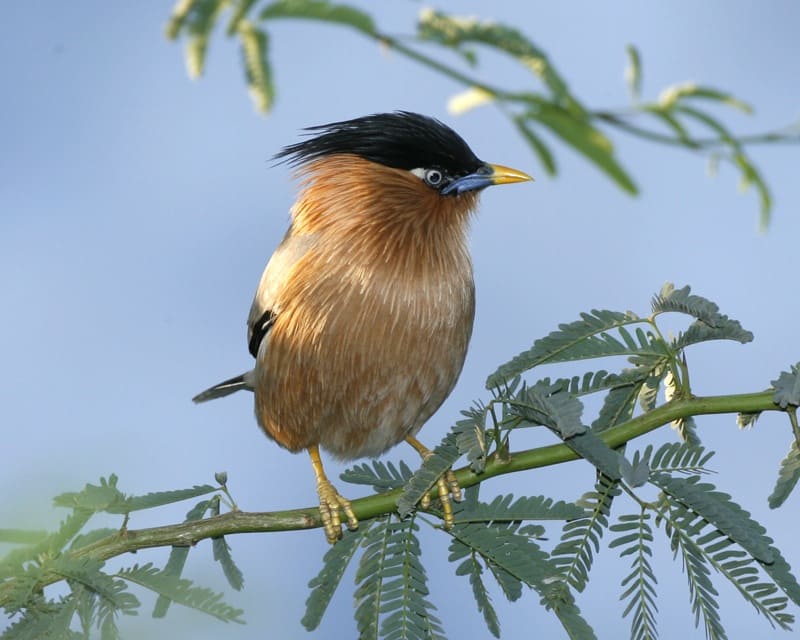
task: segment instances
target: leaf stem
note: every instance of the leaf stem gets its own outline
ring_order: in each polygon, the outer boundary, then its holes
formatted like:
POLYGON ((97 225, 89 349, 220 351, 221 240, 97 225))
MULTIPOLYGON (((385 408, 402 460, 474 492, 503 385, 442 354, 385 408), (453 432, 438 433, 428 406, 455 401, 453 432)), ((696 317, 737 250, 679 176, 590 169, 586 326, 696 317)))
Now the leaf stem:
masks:
POLYGON ((796 407, 789 405, 786 409, 792 428, 796 442, 800 447, 800 425, 798 425, 798 421, 796 407))

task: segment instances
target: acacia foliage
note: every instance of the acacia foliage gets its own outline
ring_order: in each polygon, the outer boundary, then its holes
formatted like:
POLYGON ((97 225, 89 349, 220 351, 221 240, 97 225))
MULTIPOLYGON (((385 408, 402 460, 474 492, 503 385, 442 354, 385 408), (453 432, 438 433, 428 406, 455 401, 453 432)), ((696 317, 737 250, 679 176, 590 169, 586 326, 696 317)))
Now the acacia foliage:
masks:
POLYGON ((425 9, 421 11, 413 33, 401 38, 380 27, 368 10, 349 4, 324 0, 178 0, 166 26, 167 38, 185 42, 185 62, 190 77, 199 78, 204 72, 211 41, 217 28, 239 44, 245 84, 258 112, 269 113, 278 95, 274 69, 280 47, 271 45, 281 21, 290 20, 325 24, 370 39, 434 73, 460 84, 464 91, 450 99, 448 107, 457 114, 489 102, 496 103, 549 176, 558 175, 558 157, 550 140, 572 149, 626 193, 634 196, 639 190, 635 178, 618 155, 610 132, 636 137, 646 142, 675 147, 707 157, 711 168, 725 161, 738 172, 743 189, 752 186, 757 195, 761 226, 767 226, 772 208, 772 195, 747 148, 747 143, 798 142, 800 136, 791 128, 748 137, 738 136, 722 123, 720 111, 732 109, 745 114, 753 113, 751 106, 724 90, 691 82, 680 82, 664 88, 655 99, 644 99, 642 54, 632 44, 626 47, 628 63, 625 73, 629 96, 625 107, 592 109, 574 91, 549 55, 519 26, 425 9), (484 52, 508 57, 525 70, 523 86, 499 87, 491 72, 479 72, 484 52), (456 55, 462 64, 448 64, 443 53, 456 55))
MULTIPOLYGON (((554 615, 570 638, 596 638, 595 628, 580 612, 579 597, 592 578, 595 557, 609 546, 628 564, 620 579, 621 614, 631 620, 631 637, 637 640, 658 637, 658 578, 650 561, 657 543, 672 551, 686 577, 690 614, 711 639, 728 637, 718 605, 719 582, 726 581, 772 626, 790 630, 795 620, 789 606, 800 605, 800 585, 767 532, 735 500, 708 481, 713 452, 700 445, 697 431, 675 430, 680 440, 631 452, 631 443, 615 449, 605 439, 691 395, 685 349, 699 341, 723 339, 747 343, 753 336, 708 300, 667 283, 653 299, 649 316, 596 310, 560 327, 502 366, 488 380, 491 398, 470 408, 418 469, 377 461, 357 465, 342 475, 343 481, 371 486, 379 495, 396 495, 395 507, 365 520, 326 553, 319 574, 312 580, 302 624, 310 631, 318 627, 350 564, 355 564, 354 614, 361 638, 445 638, 447 625, 438 616, 424 561, 423 527, 447 537, 455 577, 468 580, 477 611, 491 634, 500 638, 502 623, 492 599, 498 594, 514 603, 533 591, 543 611, 554 615), (478 483, 467 490, 465 501, 454 506, 454 527, 443 529, 441 506, 436 500, 423 509, 416 505, 442 472, 463 457, 477 478, 509 460, 516 431, 533 428, 545 430, 598 470, 596 484, 571 503, 543 495, 499 495, 482 500, 478 483), (562 359, 589 364, 599 357, 628 360, 617 372, 590 369, 571 378, 523 381, 534 368, 562 359), (658 324, 664 313, 678 313, 688 317, 687 330, 666 338, 658 324), (604 398, 593 421, 584 418, 583 397, 597 394, 604 398), (666 391, 670 400, 658 404, 659 391, 666 391)), ((181 577, 190 552, 186 543, 175 545, 164 569, 136 564, 111 573, 105 568, 104 543, 126 536, 128 517, 136 511, 203 496, 185 515, 187 524, 218 516, 224 503, 235 510, 224 473, 216 475, 217 484, 129 497, 119 490, 116 476, 55 497, 55 504, 71 511, 55 533, 0 529, 0 540, 15 547, 0 560, 0 604, 13 620, 2 639, 119 637, 117 619, 142 607, 128 585, 142 586, 157 594, 153 616, 165 616, 173 601, 225 621, 243 622, 243 612, 225 603, 221 595, 181 577), (121 530, 88 527, 97 512, 123 516, 121 530), (63 580, 67 595, 46 598, 42 587, 63 580)), ((773 382, 774 407, 787 413, 791 429, 790 453, 781 465, 770 505, 779 506, 797 483, 796 407, 800 405, 800 365, 793 365, 773 382)), ((242 589, 245 580, 223 535, 212 535, 213 553, 232 589, 242 589)), ((740 423, 753 424, 757 415, 740 416, 740 423)))

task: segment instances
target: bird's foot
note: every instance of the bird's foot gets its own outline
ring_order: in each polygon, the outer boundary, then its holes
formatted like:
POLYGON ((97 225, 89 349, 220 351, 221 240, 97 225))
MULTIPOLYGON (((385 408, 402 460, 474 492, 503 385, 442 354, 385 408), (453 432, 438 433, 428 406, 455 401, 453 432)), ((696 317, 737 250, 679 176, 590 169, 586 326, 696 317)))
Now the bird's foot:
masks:
MULTIPOLYGON (((444 528, 448 530, 452 528, 454 524, 454 516, 452 502, 461 502, 462 498, 462 490, 452 470, 447 470, 443 475, 438 478, 436 486, 437 486, 439 500, 441 504, 443 513, 444 528)), ((426 494, 420 501, 420 505, 424 510, 430 506, 430 494, 426 494)))
POLYGON ((326 478, 318 481, 317 487, 320 503, 320 513, 326 537, 329 543, 334 544, 340 539, 342 535, 340 510, 345 513, 348 529, 353 530, 358 528, 358 521, 353 511, 350 501, 341 496, 332 484, 326 478))
MULTIPOLYGON (((462 498, 462 490, 452 470, 448 469, 438 479, 436 484, 438 495, 442 508, 444 524, 444 528, 448 530, 452 528, 454 524, 454 518, 452 502, 461 502, 462 498)), ((415 448, 424 460, 430 457, 433 453, 415 438, 410 436, 405 439, 411 446, 415 448)), ((430 494, 426 494, 420 501, 420 507, 426 509, 430 507, 431 501, 430 494)))
POLYGON ((327 540, 332 544, 336 543, 342 536, 340 511, 344 511, 347 521, 347 525, 350 530, 358 529, 358 521, 352 508, 350 501, 341 496, 328 479, 324 471, 317 445, 312 445, 308 450, 317 481, 317 490, 320 502, 320 513, 327 540))

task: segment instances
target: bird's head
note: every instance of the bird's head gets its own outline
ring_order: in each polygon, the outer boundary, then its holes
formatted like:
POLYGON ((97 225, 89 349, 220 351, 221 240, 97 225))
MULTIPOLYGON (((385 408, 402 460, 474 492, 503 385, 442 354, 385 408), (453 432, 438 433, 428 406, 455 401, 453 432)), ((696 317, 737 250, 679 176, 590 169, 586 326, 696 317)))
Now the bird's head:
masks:
POLYGON ((283 149, 275 158, 288 160, 292 165, 301 165, 342 155, 353 155, 380 166, 409 172, 417 178, 420 186, 434 191, 444 198, 482 190, 488 186, 532 180, 530 176, 518 170, 481 161, 462 138, 452 129, 436 119, 410 112, 400 111, 378 114, 308 128, 314 137, 283 149))
POLYGON ((459 135, 438 120, 410 112, 395 112, 367 116, 310 128, 311 137, 282 150, 276 158, 297 167, 303 182, 303 188, 293 209, 292 234, 325 232, 337 243, 353 248, 364 247, 374 256, 399 254, 403 247, 433 250, 449 247, 462 252, 470 214, 476 208, 479 192, 487 186, 531 180, 530 176, 520 171, 481 161, 459 135))

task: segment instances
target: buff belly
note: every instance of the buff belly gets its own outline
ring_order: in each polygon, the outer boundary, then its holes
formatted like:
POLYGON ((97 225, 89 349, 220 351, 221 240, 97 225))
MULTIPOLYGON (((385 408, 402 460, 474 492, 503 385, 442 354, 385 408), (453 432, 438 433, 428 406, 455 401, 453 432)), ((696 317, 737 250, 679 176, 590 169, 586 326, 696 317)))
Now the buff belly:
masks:
POLYGON ((474 303, 471 281, 465 286, 449 290, 450 296, 438 296, 438 303, 425 308, 415 299, 397 300, 378 295, 368 298, 361 291, 356 299, 340 298, 337 305, 285 309, 279 316, 259 355, 256 371, 256 416, 263 430, 283 447, 296 452, 317 444, 341 460, 377 456, 420 429, 451 392, 462 368, 471 332, 474 303))

